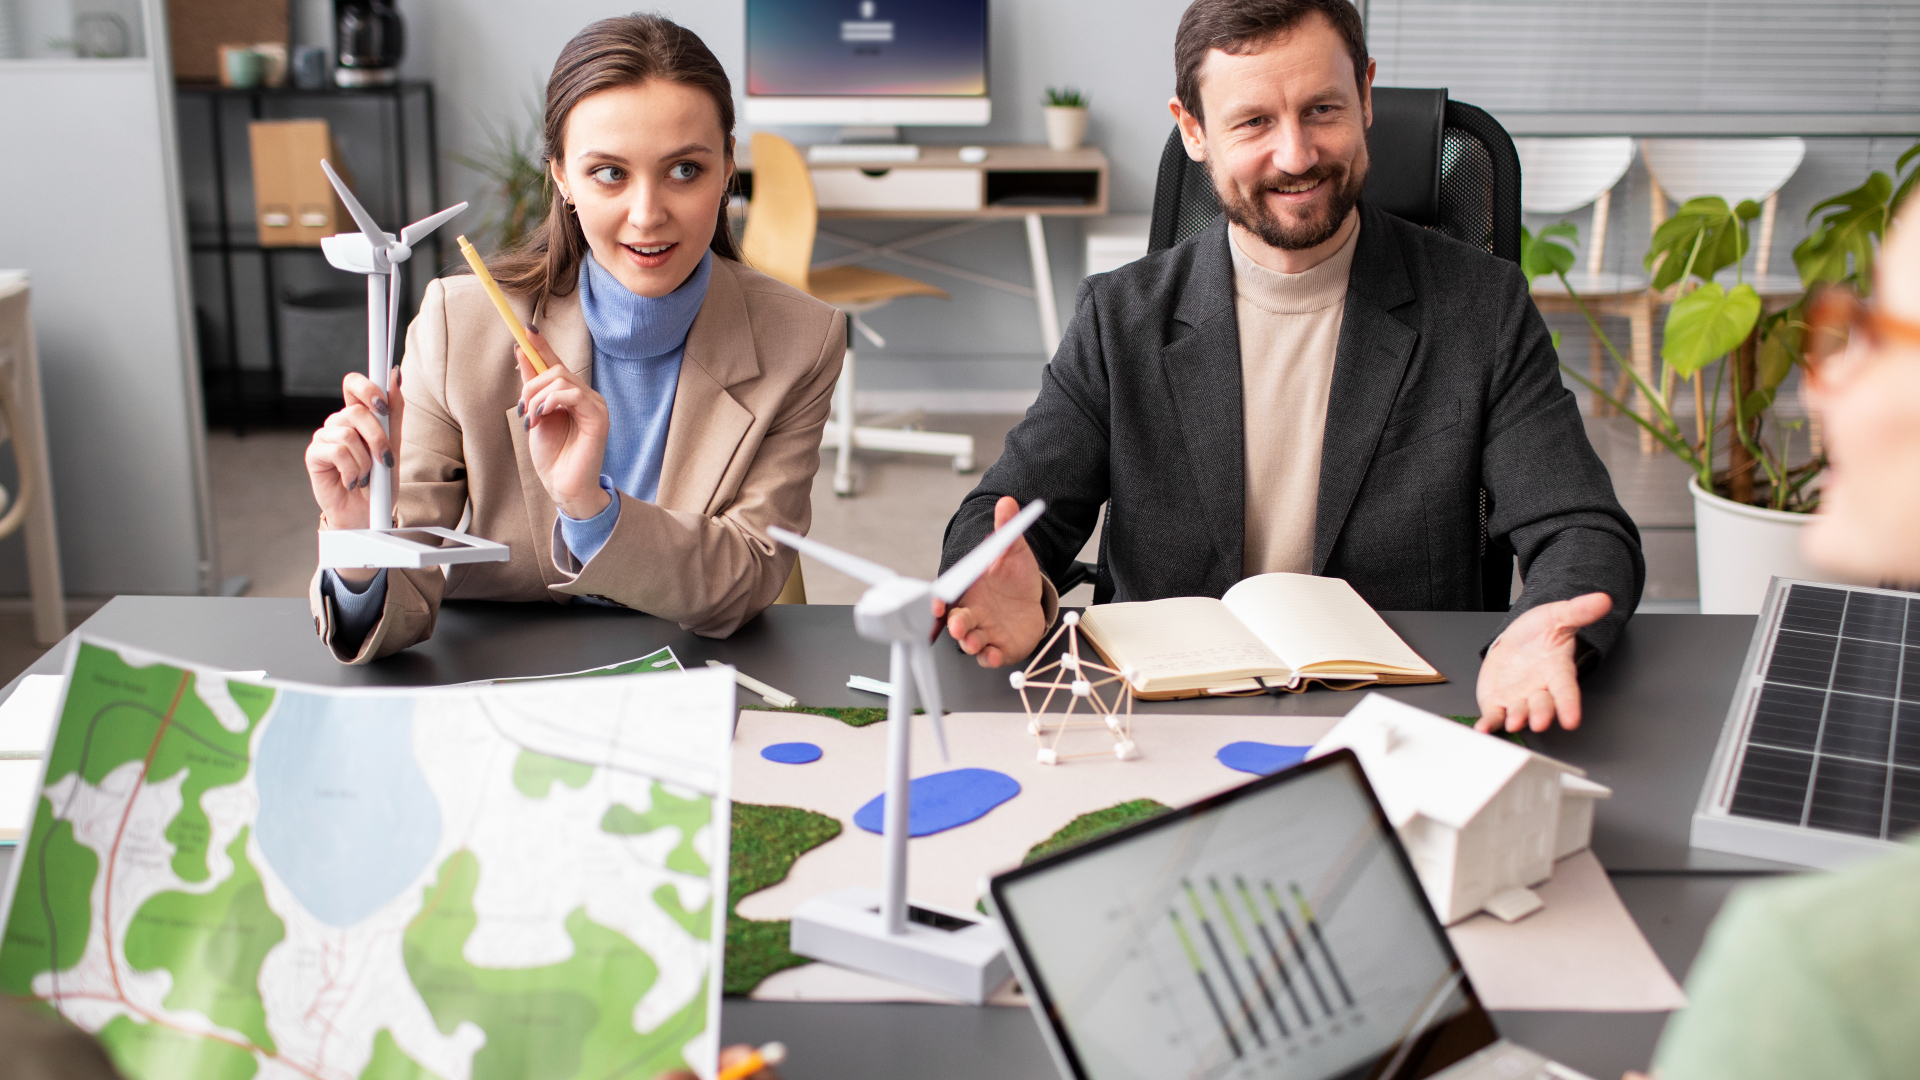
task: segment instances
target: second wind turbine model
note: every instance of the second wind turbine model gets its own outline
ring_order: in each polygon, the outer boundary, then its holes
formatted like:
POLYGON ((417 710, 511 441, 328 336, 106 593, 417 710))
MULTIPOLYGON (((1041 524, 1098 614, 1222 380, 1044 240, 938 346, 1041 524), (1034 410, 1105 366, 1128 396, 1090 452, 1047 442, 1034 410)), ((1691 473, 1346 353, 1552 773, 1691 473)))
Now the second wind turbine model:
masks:
POLYGON ((911 727, 917 690, 946 757, 940 690, 931 646, 940 629, 931 608, 934 598, 953 605, 1045 510, 1045 501, 1037 498, 932 582, 902 576, 881 565, 777 527, 768 529, 774 539, 871 585, 854 607, 855 630, 863 638, 891 646, 887 784, 884 805, 883 890, 853 887, 809 899, 794 911, 789 946, 796 954, 932 989, 979 1004, 1011 974, 998 929, 968 913, 909 904, 906 896, 909 832, 911 727))

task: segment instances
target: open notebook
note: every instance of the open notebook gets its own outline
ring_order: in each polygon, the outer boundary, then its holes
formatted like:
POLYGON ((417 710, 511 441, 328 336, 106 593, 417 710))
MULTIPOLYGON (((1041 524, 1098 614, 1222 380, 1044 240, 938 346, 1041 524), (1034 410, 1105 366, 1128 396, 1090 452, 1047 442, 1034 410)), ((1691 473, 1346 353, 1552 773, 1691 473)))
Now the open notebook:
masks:
POLYGON ((1446 678, 1411 649, 1343 579, 1274 572, 1249 578, 1230 588, 1221 599, 1192 597, 1100 605, 1085 610, 1079 629, 1115 668, 1133 668, 1135 693, 1141 698, 1158 699, 1303 688, 1309 679, 1344 685, 1443 682, 1446 678))

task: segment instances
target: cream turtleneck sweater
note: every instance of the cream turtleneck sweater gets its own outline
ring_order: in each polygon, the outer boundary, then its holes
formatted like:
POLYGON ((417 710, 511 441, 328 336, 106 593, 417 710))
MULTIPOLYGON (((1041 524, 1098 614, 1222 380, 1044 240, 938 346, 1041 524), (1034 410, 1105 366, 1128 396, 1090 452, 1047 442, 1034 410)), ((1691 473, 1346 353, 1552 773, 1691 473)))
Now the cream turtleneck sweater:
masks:
POLYGON ((1245 467, 1245 546, 1242 576, 1273 572, 1311 573, 1322 445, 1332 376, 1351 267, 1359 231, 1356 227, 1343 246, 1327 260, 1300 274, 1284 274, 1262 267, 1245 254, 1230 231, 1241 361, 1245 467))

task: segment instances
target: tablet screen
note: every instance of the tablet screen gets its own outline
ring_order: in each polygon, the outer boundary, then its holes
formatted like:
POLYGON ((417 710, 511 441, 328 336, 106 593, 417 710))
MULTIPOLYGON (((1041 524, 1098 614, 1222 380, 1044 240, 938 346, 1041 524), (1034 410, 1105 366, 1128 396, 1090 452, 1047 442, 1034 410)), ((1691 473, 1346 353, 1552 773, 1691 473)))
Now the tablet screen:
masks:
POLYGON ((1313 768, 1163 822, 1156 828, 1012 876, 997 886, 997 902, 1018 935, 1033 991, 1040 992, 1068 1057, 1085 1079, 1395 1076, 1425 1034, 1478 1007, 1390 831, 1351 761, 1313 768))

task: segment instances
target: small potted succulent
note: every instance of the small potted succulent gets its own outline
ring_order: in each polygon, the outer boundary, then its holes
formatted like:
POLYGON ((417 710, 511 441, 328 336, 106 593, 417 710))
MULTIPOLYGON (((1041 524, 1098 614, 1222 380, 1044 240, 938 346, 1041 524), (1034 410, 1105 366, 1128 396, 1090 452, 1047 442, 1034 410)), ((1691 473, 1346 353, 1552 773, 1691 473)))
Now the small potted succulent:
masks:
POLYGON ((1087 98, 1084 93, 1074 87, 1049 87, 1046 92, 1044 115, 1049 147, 1056 151, 1069 151, 1077 148, 1084 139, 1088 122, 1087 98))
POLYGON ((1751 200, 1733 206, 1713 195, 1689 200, 1655 232, 1645 263, 1656 291, 1676 293, 1666 318, 1659 385, 1650 385, 1626 362, 1566 278, 1576 256, 1562 241, 1577 239, 1576 227, 1565 220, 1534 235, 1523 228, 1522 269, 1530 280, 1551 273, 1558 277, 1585 316, 1592 332, 1650 405, 1651 417, 1640 417, 1608 390, 1565 364, 1561 369, 1643 428, 1687 466, 1694 507, 1702 613, 1756 613, 1771 576, 1813 577, 1799 553, 1799 532, 1819 505, 1819 477, 1827 463, 1805 421, 1776 414, 1776 395, 1796 367, 1804 367, 1808 307, 1816 292, 1832 286, 1870 293, 1876 247, 1899 204, 1920 180, 1920 169, 1907 170, 1920 152, 1918 144, 1899 157, 1894 178, 1876 170, 1860 187, 1822 201, 1808 215, 1822 218, 1793 254, 1804 292, 1781 309, 1768 313, 1757 290, 1742 279, 1740 265, 1749 248, 1748 225, 1761 211, 1751 200), (1677 421, 1671 409, 1677 380, 1691 380, 1700 407, 1691 425, 1677 421), (1730 268, 1735 281, 1730 289, 1714 278, 1730 268))

